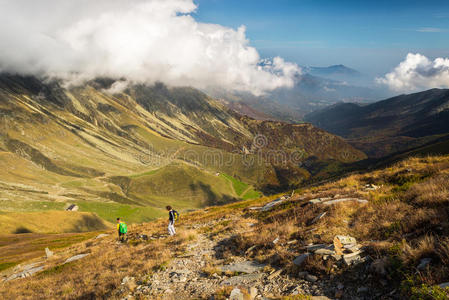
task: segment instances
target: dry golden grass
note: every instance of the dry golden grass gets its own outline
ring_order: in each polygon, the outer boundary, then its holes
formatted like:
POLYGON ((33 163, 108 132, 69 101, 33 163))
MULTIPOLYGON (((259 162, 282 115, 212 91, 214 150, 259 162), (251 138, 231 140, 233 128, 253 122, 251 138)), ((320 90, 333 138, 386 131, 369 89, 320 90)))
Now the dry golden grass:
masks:
MULTIPOLYGON (((116 231, 110 232, 111 236, 99 240, 93 239, 70 247, 61 252, 57 252, 55 256, 48 260, 46 269, 35 276, 2 284, 0 288, 0 299, 78 299, 119 298, 120 294, 117 289, 125 276, 133 276, 137 274, 148 274, 176 254, 182 253, 184 245, 189 241, 195 238, 194 232, 178 228, 179 235, 162 240, 156 240, 133 242, 131 236, 128 244, 117 244, 116 231), (62 264, 67 258, 80 253, 89 253, 87 257, 72 263, 62 264)), ((130 232, 152 235, 159 235, 166 232, 165 220, 145 225, 130 226, 130 232)))

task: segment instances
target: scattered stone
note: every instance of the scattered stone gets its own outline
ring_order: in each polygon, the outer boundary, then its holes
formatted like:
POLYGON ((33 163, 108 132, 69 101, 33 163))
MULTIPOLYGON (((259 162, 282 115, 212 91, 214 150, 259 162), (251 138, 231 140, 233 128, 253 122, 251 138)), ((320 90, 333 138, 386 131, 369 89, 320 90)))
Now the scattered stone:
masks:
POLYGON ((314 224, 324 217, 327 213, 328 212, 324 212, 322 213, 317 216, 311 221, 310 225, 314 224))
POLYGON ((330 249, 322 248, 321 249, 317 249, 314 253, 320 255, 332 255, 336 254, 334 250, 330 249))
POLYGON ((327 201, 333 198, 327 197, 324 198, 317 198, 309 200, 309 203, 313 204, 317 204, 322 203, 325 201, 327 201))
POLYGON ((280 204, 289 198, 284 196, 283 197, 276 199, 275 200, 271 202, 266 204, 266 205, 261 208, 261 211, 268 211, 272 209, 274 207, 280 204))
POLYGON ((54 254, 53 250, 52 252, 47 246, 45 249, 46 257, 49 258, 53 256, 54 254))
POLYGON ((257 288, 253 287, 252 287, 249 289, 250 299, 255 299, 257 297, 258 293, 258 292, 257 288))
POLYGON ((368 203, 368 200, 355 198, 341 198, 343 199, 338 199, 322 202, 320 202, 324 205, 333 205, 339 203, 351 201, 353 201, 357 202, 361 204, 365 204, 368 203))
POLYGON ((267 277, 268 280, 271 280, 280 275, 283 271, 282 269, 279 270, 274 272, 267 277))
POLYGON ((242 262, 229 265, 222 266, 221 269, 224 272, 228 271, 232 272, 245 273, 249 274, 254 273, 264 268, 266 265, 261 264, 254 262, 249 261, 246 261, 242 262))
POLYGON ((229 299, 232 300, 244 300, 244 296, 242 292, 238 288, 234 288, 231 292, 229 299))
POLYGON ((313 252, 319 249, 322 249, 327 247, 329 245, 323 244, 310 244, 304 247, 307 251, 313 252))
POLYGON ((76 255, 67 259, 64 263, 64 264, 78 260, 83 258, 89 255, 90 254, 78 254, 80 255, 76 255))
POLYGON ((258 246, 256 245, 254 245, 252 246, 245 251, 246 256, 248 254, 258 246))
POLYGON ((276 244, 279 242, 279 237, 278 237, 274 240, 273 241, 273 242, 271 243, 276 244))
POLYGON ((260 280, 263 276, 263 274, 261 273, 256 273, 252 274, 248 274, 244 275, 234 276, 223 281, 222 284, 224 285, 228 285, 233 286, 251 283, 260 280))
POLYGON ((417 270, 421 271, 425 270, 428 265, 429 265, 432 260, 431 258, 423 258, 422 260, 421 258, 419 265, 417 266, 417 270))
POLYGON ((341 255, 343 254, 344 249, 347 249, 343 246, 350 245, 357 245, 357 243, 356 239, 350 236, 346 236, 339 235, 335 236, 333 241, 334 247, 336 254, 341 255))
POLYGON ((364 293, 366 293, 370 290, 366 287, 360 287, 357 289, 357 293, 359 294, 364 293))
POLYGON ((318 277, 315 276, 310 274, 307 274, 305 277, 306 280, 310 282, 314 282, 318 281, 318 277))
POLYGON ((439 287, 444 289, 449 287, 449 282, 444 282, 446 283, 442 283, 438 285, 439 287))
POLYGON ((305 253, 299 256, 294 259, 293 263, 298 266, 301 266, 304 262, 310 255, 310 253, 305 253))
POLYGON ((351 266, 349 265, 356 264, 357 262, 361 262, 363 261, 360 255, 361 253, 361 251, 353 253, 344 255, 343 256, 343 261, 344 261, 346 265, 351 266))
POLYGON ((95 238, 98 239, 109 236, 109 234, 100 234, 95 238))
POLYGON ((8 281, 20 278, 23 278, 31 276, 40 271, 43 270, 44 266, 38 266, 40 267, 35 267, 27 268, 23 269, 23 271, 14 274, 4 280, 5 282, 8 281))

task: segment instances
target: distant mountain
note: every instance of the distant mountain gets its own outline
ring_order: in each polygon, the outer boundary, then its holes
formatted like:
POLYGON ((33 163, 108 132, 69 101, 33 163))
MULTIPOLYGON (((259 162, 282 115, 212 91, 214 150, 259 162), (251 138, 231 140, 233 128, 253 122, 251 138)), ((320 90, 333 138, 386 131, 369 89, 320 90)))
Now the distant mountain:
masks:
POLYGON ((358 86, 351 85, 345 82, 316 76, 306 73, 296 77, 295 84, 292 88, 280 88, 273 91, 262 96, 255 96, 249 93, 245 93, 214 90, 206 90, 205 92, 213 97, 223 99, 227 106, 237 111, 250 116, 254 117, 257 116, 249 112, 251 109, 262 113, 268 117, 274 119, 292 122, 301 122, 306 114, 323 108, 339 102, 352 102, 369 103, 389 95, 388 91, 358 86))
POLYGON ((340 64, 341 65, 334 65, 326 67, 304 67, 302 68, 305 73, 308 73, 312 75, 319 76, 327 78, 329 77, 340 76, 362 76, 362 74, 358 71, 340 64))
POLYGON ((315 125, 343 137, 350 139, 351 143, 371 156, 380 156, 420 146, 449 133, 449 89, 432 89, 423 92, 406 95, 402 95, 367 105, 363 105, 351 103, 340 103, 326 109, 308 114, 304 119, 315 125))

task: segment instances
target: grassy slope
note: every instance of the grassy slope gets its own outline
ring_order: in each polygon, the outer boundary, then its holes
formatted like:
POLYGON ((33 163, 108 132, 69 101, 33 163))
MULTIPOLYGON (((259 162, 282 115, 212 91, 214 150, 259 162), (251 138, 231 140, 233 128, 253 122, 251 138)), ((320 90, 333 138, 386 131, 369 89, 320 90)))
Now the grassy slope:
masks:
POLYGON ((93 213, 79 212, 53 211, 49 210, 44 212, 3 212, 0 216, 0 223, 2 226, 2 233, 6 234, 35 232, 33 233, 57 233, 80 232, 95 231, 108 229, 112 226, 111 223, 106 222, 93 213))
MULTIPOLYGON (((128 244, 127 251, 118 253, 113 245, 113 237, 79 244, 64 252, 51 264, 61 262, 67 256, 86 251, 94 254, 57 272, 53 268, 35 277, 9 283, 0 295, 11 298, 19 295, 29 297, 38 294, 47 297, 78 297, 89 296, 103 297, 120 286, 120 280, 127 275, 145 274, 155 268, 163 267, 166 260, 183 252, 182 247, 194 234, 184 228, 199 223, 204 224, 230 214, 241 217, 237 222, 223 222, 200 230, 216 239, 231 235, 221 247, 221 253, 225 259, 240 255, 254 245, 256 250, 249 253, 247 259, 259 261, 284 270, 290 276, 297 276, 299 269, 291 264, 294 257, 304 251, 302 246, 311 243, 331 243, 335 234, 352 235, 365 247, 365 251, 374 259, 386 258, 387 289, 395 289, 405 299, 433 299, 439 294, 442 300, 447 296, 443 290, 431 286, 449 280, 449 248, 447 214, 449 194, 447 179, 449 175, 449 156, 409 159, 380 170, 350 176, 322 185, 298 190, 295 197, 267 212, 257 212, 245 209, 252 206, 259 206, 272 200, 275 196, 243 201, 198 211, 183 215, 179 236, 174 239, 128 244), (304 205, 310 199, 320 197, 353 196, 368 199, 369 203, 365 205, 350 203, 329 207, 323 206, 304 205), (423 257, 433 257, 430 269, 417 273, 415 267, 423 257), (311 225, 312 218, 325 211, 327 215, 316 223, 311 225), (365 189, 366 183, 375 184, 382 187, 372 192, 365 189), (254 224, 251 230, 238 231, 248 222, 254 224), (44 288, 49 281, 54 283, 52 289, 44 288), (277 245, 272 243, 275 237, 279 238, 277 245), (296 240, 293 244, 286 242, 296 240)), ((385 289, 380 283, 379 275, 359 277, 360 272, 367 273, 365 268, 350 267, 328 268, 326 260, 310 258, 299 271, 306 270, 321 277, 331 277, 338 282, 344 282, 345 287, 366 286, 371 290, 377 291, 385 289)), ((165 231, 165 219, 129 228, 131 233, 159 234, 165 231)))

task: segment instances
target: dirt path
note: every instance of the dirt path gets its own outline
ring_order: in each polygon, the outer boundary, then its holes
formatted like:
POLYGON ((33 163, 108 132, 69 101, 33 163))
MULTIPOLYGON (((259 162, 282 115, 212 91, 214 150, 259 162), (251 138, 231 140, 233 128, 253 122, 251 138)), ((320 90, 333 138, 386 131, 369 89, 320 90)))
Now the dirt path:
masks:
MULTIPOLYGON (((294 279, 282 274, 282 270, 272 270, 249 260, 243 256, 236 256, 226 261, 220 258, 221 243, 231 236, 222 236, 216 240, 201 232, 187 247, 186 253, 174 258, 165 266, 155 273, 142 284, 137 286, 133 293, 129 295, 128 299, 135 297, 145 296, 158 299, 206 299, 224 288, 231 290, 237 286, 244 293, 253 294, 253 299, 260 299, 271 296, 295 295, 299 293, 315 295, 322 295, 322 283, 314 283, 303 280, 294 279), (222 268, 234 268, 235 271, 222 272, 222 268)), ((193 226, 199 229, 205 226, 214 226, 213 222, 203 225, 193 226)), ((219 220, 223 222, 228 220, 219 220)))

